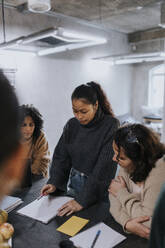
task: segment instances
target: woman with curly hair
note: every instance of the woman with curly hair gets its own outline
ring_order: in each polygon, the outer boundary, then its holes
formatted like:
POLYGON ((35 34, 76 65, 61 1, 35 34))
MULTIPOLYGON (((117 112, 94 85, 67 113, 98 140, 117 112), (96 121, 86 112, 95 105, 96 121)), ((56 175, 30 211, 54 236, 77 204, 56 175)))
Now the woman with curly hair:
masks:
POLYGON ((155 133, 146 127, 140 124, 133 124, 131 125, 123 126, 116 131, 113 143, 114 155, 113 160, 117 162, 120 166, 119 174, 111 183, 109 187, 110 211, 115 220, 122 225, 125 231, 133 233, 142 237, 148 238, 149 237, 151 221, 156 201, 165 179, 165 147, 159 140, 159 139, 155 133))
POLYGON ((118 121, 114 116, 112 109, 100 85, 94 82, 90 82, 79 86, 74 90, 71 97, 73 113, 75 117, 70 119, 65 126, 63 133, 56 147, 54 152, 50 174, 50 177, 46 185, 41 189, 41 194, 46 195, 61 189, 74 198, 74 199, 61 206, 58 212, 58 216, 69 215, 93 204, 101 200, 108 199, 108 187, 111 180, 115 176, 116 168, 116 163, 112 161, 113 153, 112 144, 114 132, 118 129, 118 121))
POLYGON ((36 175, 35 179, 36 177, 40 178, 41 176, 46 177, 48 176, 48 166, 50 161, 49 156, 48 143, 42 130, 43 126, 43 121, 42 116, 38 110, 34 107, 31 105, 23 105, 18 109, 20 110, 21 122, 21 142, 23 146, 27 153, 27 159, 32 161, 31 162, 31 167, 32 175, 36 175))

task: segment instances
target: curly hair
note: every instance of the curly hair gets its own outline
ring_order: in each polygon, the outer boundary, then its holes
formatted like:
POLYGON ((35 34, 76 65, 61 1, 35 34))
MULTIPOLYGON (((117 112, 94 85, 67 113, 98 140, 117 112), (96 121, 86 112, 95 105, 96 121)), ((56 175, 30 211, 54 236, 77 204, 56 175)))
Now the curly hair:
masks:
POLYGON ((94 105, 98 100, 98 103, 103 112, 104 113, 110 115, 114 117, 114 114, 111 105, 108 100, 103 90, 99 84, 95 82, 91 81, 93 82, 88 82, 87 84, 83 84, 77 87, 73 92, 71 98, 71 100, 75 99, 79 99, 81 98, 85 99, 88 104, 92 104, 94 105))
POLYGON ((36 108, 32 105, 23 105, 19 107, 20 114, 21 118, 21 124, 22 124, 25 118, 25 117, 30 116, 34 122, 35 126, 34 132, 33 135, 33 140, 35 141, 40 136, 42 128, 43 128, 43 121, 42 116, 38 110, 37 108, 36 108))
POLYGON ((160 142, 158 137, 156 133, 155 133, 150 129, 140 124, 128 124, 121 127, 119 128, 114 135, 114 141, 117 146, 119 150, 118 158, 120 154, 120 149, 123 148, 125 155, 132 161, 134 166, 134 170, 130 175, 130 177, 135 183, 145 181, 150 172, 155 166, 156 161, 160 158, 165 154, 165 145, 160 142))

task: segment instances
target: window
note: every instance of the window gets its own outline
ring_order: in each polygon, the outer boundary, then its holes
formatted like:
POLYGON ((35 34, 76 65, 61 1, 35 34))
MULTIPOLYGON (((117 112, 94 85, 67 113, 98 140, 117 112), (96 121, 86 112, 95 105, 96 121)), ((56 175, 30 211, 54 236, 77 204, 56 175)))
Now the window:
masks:
POLYGON ((150 71, 149 85, 148 104, 149 107, 158 108, 159 108, 163 107, 164 103, 164 91, 165 73, 165 65, 163 64, 154 68, 150 71))

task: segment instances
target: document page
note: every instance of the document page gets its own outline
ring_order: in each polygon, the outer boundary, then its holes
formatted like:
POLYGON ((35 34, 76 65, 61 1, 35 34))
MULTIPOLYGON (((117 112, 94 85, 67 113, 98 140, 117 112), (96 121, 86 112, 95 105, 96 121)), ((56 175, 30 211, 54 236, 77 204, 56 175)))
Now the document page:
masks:
POLYGON ((74 199, 70 197, 61 196, 55 197, 56 196, 51 196, 47 195, 49 196, 44 196, 40 199, 39 200, 37 199, 26 206, 17 211, 17 213, 37 220, 42 222, 46 224, 53 218, 56 216, 59 208, 68 201, 74 199))
POLYGON ((23 202, 21 199, 22 198, 10 196, 5 196, 2 200, 0 204, 0 209, 5 210, 9 213, 11 211, 14 209, 23 202))
POLYGON ((71 238, 69 239, 72 241, 73 241, 75 246, 79 246, 82 248, 91 248, 94 240, 99 230, 101 231, 95 243, 95 248, 111 248, 113 247, 127 238, 115 231, 104 223, 100 223, 82 232, 71 238))

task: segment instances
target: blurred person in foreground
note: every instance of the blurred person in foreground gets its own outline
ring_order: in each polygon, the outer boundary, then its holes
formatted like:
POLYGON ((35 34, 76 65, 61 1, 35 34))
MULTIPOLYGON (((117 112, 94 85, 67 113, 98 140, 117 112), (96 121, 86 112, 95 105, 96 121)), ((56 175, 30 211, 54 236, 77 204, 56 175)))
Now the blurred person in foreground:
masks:
POLYGON ((152 221, 150 237, 149 246, 149 248, 164 248, 165 246, 165 209, 164 211, 165 205, 165 183, 163 186, 157 202, 152 221))
POLYGON ((19 118, 18 107, 18 102, 12 86, 10 84, 8 80, 4 75, 2 70, 0 70, 0 117, 1 115, 0 128, 1 132, 0 137, 0 201, 4 195, 8 194, 16 187, 20 184, 23 175, 24 167, 24 162, 23 158, 25 155, 22 147, 19 142, 20 138, 19 118))

